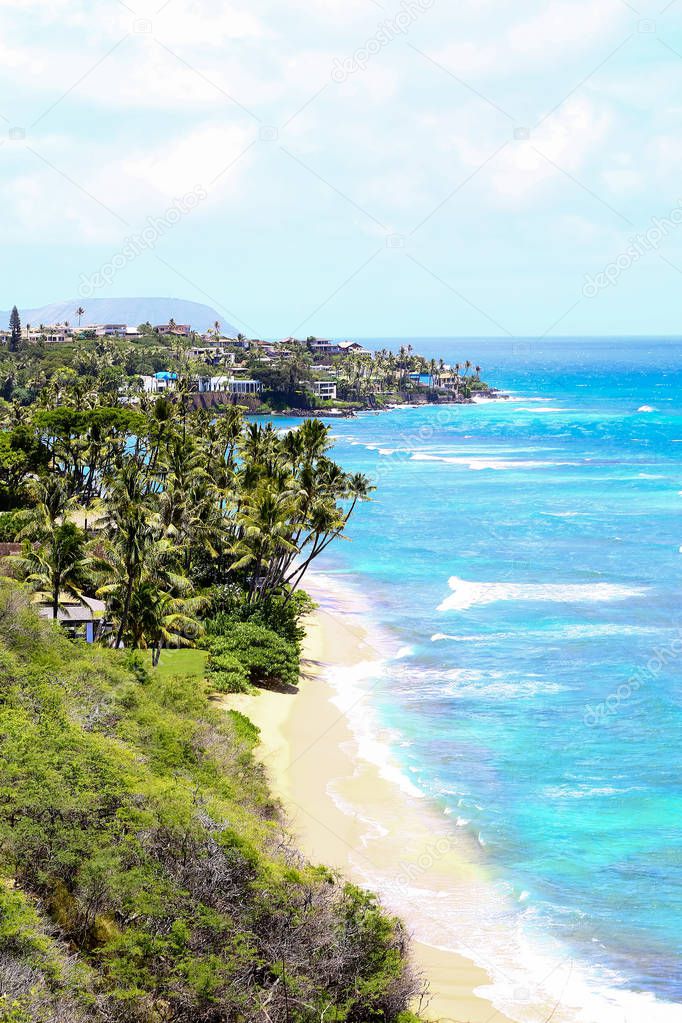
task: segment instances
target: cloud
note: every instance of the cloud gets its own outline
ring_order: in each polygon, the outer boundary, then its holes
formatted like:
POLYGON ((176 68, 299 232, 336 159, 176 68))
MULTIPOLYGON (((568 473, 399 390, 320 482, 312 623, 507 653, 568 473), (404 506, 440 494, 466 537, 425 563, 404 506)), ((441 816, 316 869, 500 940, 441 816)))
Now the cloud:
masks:
POLYGON ((207 193, 215 215, 215 206, 238 201, 251 161, 249 147, 254 135, 239 127, 213 122, 205 122, 184 133, 178 133, 164 141, 163 146, 138 154, 122 153, 111 145, 74 144, 68 137, 57 135, 38 136, 24 144, 19 141, 4 151, 13 159, 5 188, 6 208, 3 232, 15 238, 53 243, 110 243, 144 223, 147 216, 160 216, 179 199, 201 186, 207 193))
POLYGON ((227 190, 234 196, 247 171, 251 160, 248 149, 254 141, 254 133, 241 127, 208 122, 200 125, 195 129, 172 139, 157 152, 126 158, 116 163, 115 174, 121 175, 126 182, 136 182, 151 192, 169 200, 190 191, 199 183, 208 188, 217 177, 215 190, 224 196, 227 190), (225 173, 229 167, 233 172, 229 174, 225 173))
MULTIPOLYGON (((526 15, 517 6, 512 10, 519 11, 516 20, 495 30, 490 28, 490 11, 488 26, 472 26, 471 37, 443 46, 435 56, 459 75, 480 74, 493 77, 507 76, 511 70, 526 73, 556 67, 558 61, 566 62, 574 52, 582 56, 594 46, 601 44, 608 50, 612 30, 626 26, 626 12, 609 0, 580 0, 570 3, 565 0, 550 0, 540 11, 526 15)), ((496 14, 504 17, 501 8, 496 14)))
POLYGON ((527 140, 513 141, 492 164, 486 176, 495 194, 501 199, 513 204, 535 202, 550 187, 563 191, 581 187, 567 179, 569 175, 580 179, 589 162, 602 148, 612 123, 610 114, 597 108, 591 100, 583 97, 570 100, 536 132, 527 140))

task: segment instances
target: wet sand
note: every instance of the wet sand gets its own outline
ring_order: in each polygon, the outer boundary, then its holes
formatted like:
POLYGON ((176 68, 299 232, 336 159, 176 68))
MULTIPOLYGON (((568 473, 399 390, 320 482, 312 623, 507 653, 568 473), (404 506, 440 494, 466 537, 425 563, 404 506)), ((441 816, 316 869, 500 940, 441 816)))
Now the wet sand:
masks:
POLYGON ((413 948, 416 964, 428 982, 428 996, 418 1009, 425 1019, 452 1023, 509 1023, 509 1018, 496 1010, 480 991, 491 983, 488 974, 462 955, 438 947, 439 920, 425 908, 419 892, 446 892, 449 899, 474 901, 478 882, 483 883, 481 866, 463 858, 460 843, 453 842, 451 826, 423 802, 404 790, 389 773, 361 757, 346 716, 333 701, 338 694, 326 676, 331 666, 352 668, 376 656, 361 625, 342 611, 319 609, 309 624, 304 656, 304 675, 298 694, 288 694, 263 691, 254 696, 225 696, 221 702, 246 714, 260 728, 261 738, 258 754, 266 768, 274 794, 281 800, 302 851, 309 859, 335 867, 354 882, 369 888, 380 887, 383 903, 400 914, 415 937, 413 948), (379 876, 390 884, 372 884, 372 877, 379 876))

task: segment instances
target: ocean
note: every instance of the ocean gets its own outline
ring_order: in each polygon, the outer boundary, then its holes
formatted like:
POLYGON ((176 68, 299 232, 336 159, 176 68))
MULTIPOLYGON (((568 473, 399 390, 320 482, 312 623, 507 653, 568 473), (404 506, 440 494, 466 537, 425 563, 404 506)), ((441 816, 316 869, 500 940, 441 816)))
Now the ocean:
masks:
MULTIPOLYGON (((461 949, 483 948, 489 910, 497 934, 502 918, 510 941, 487 959, 501 963, 496 1003, 523 1020, 540 1020, 529 1008, 541 984, 562 1004, 554 1018, 587 1021, 682 1020, 682 611, 682 340, 596 339, 412 339, 415 351, 451 362, 468 359, 483 366, 482 378, 510 394, 510 400, 369 414, 333 423, 334 456, 347 470, 366 472, 378 486, 372 503, 359 507, 350 527, 351 543, 338 543, 325 555, 321 570, 358 599, 389 645, 369 680, 373 713, 405 780, 479 850, 498 900, 482 901, 461 949)), ((399 347, 401 340, 363 341, 371 348, 399 347)))

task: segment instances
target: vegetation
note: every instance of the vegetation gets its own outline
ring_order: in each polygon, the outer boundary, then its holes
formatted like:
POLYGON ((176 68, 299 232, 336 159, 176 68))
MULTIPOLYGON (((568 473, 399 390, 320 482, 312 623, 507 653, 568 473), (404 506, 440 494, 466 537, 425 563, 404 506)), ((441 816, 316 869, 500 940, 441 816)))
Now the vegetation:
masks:
POLYGON ((1 1023, 195 1023, 317 1023, 321 1019, 361 1023, 412 1019, 405 1011, 417 985, 406 956, 406 937, 399 922, 383 913, 372 896, 303 861, 293 848, 251 753, 258 733, 243 716, 213 709, 206 686, 198 678, 151 673, 137 655, 75 643, 53 626, 39 620, 16 585, 0 586, 0 654, 3 678, 0 711, 0 1016, 1 1023))
POLYGON ((475 391, 486 393, 490 390, 480 377, 480 369, 468 360, 450 367, 441 360, 423 358, 408 343, 395 353, 383 350, 376 353, 319 349, 312 337, 304 341, 291 338, 276 344, 243 338, 223 338, 219 322, 202 337, 196 334, 182 335, 172 319, 163 332, 147 323, 139 325, 133 335, 101 336, 94 330, 79 326, 85 311, 81 305, 73 311, 78 327, 34 325, 23 334, 17 312, 4 347, 0 346, 0 398, 19 407, 59 404, 63 391, 74 394, 77 406, 87 403, 92 389, 107 397, 109 406, 133 403, 146 400, 141 378, 164 370, 175 374, 174 388, 200 403, 199 378, 240 376, 259 381, 263 388, 259 395, 224 396, 224 405, 240 401, 252 411, 305 411, 344 410, 348 415, 357 409, 380 408, 403 402, 468 400, 475 391), (336 382, 337 396, 333 400, 314 394, 315 381, 336 382), (58 336, 62 339, 57 344, 47 339, 58 336))
MULTIPOLYGON (((345 538, 352 515, 373 489, 366 476, 348 474, 330 458, 329 430, 314 418, 289 433, 245 420, 243 409, 231 404, 216 414, 197 407, 196 378, 206 367, 191 351, 198 341, 142 324, 134 342, 79 329, 85 310, 79 306, 69 344, 49 345, 42 328, 24 338, 16 309, 0 360, 0 542, 9 544, 0 591, 0 1023, 416 1023, 408 1008, 419 986, 409 964, 405 931, 370 896, 297 855, 252 755, 258 732, 246 718, 216 706, 216 693, 250 691, 255 685, 289 689, 298 683, 304 619, 314 605, 301 588, 310 565, 336 540, 345 538), (98 642, 89 645, 35 613, 36 603, 44 615, 63 620, 87 604, 98 642), (173 393, 145 394, 139 377, 172 367, 173 393)), ((341 405, 351 410, 425 396, 467 399, 481 384, 479 368, 429 363, 412 352, 343 354, 326 367, 313 344, 290 340, 274 355, 240 337, 219 356, 262 382, 272 408, 328 406, 311 392, 314 379, 335 378, 341 405)))
MULTIPOLYGON (((336 539, 343 536, 358 501, 366 500, 372 488, 364 476, 347 474, 330 459, 328 429, 316 420, 307 421, 297 430, 280 436, 273 427, 244 422, 240 409, 232 408, 218 419, 163 396, 136 409, 107 406, 94 394, 78 408, 74 392, 64 392, 61 407, 36 407, 25 414, 20 427, 8 422, 0 437, 0 481, 6 481, 4 535, 14 526, 24 551, 10 560, 13 569, 57 615, 63 604, 103 600, 107 607, 99 629, 105 641, 116 647, 151 650, 154 664, 164 648, 196 645, 203 632, 203 621, 215 611, 232 612, 236 620, 262 626, 289 629, 287 638, 297 643, 296 623, 309 607, 295 595, 308 567, 336 539)), ((265 675, 250 670, 251 681, 265 681, 265 675)))

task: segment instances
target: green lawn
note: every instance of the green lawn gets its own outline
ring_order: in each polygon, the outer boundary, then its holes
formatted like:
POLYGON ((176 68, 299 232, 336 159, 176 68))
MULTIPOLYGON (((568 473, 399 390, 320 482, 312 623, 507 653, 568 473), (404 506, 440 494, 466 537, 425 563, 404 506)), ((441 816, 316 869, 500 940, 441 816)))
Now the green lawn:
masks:
MULTIPOLYGON (((163 679, 174 675, 203 677, 207 655, 206 651, 194 649, 183 649, 181 650, 163 650, 157 667, 153 669, 157 676, 163 679)), ((151 653, 149 653, 149 662, 151 666, 151 653)))

